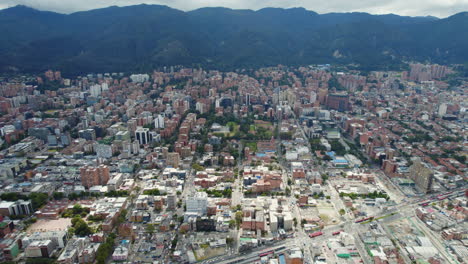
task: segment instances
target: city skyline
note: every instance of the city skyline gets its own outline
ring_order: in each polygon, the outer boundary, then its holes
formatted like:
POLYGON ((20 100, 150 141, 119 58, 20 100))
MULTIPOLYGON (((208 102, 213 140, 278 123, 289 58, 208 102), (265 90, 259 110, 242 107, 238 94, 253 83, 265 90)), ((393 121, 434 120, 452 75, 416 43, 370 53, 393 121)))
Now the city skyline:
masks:
POLYGON ((1 0, 0 5, 0 199, 0 263, 80 264, 84 263, 265 264, 315 264, 338 263, 389 264, 415 263, 450 264, 468 263, 467 237, 468 223, 468 34, 468 0, 365 0, 359 1, 331 0, 324 3, 317 0, 100 0, 1 0))
POLYGON ((239 1, 223 0, 225 1, 199 0, 195 1, 177 0, 173 1, 163 0, 151 0, 147 1, 133 0, 118 0, 99 2, 86 0, 82 1, 73 0, 69 1, 41 0, 7 0, 0 4, 0 10, 18 5, 23 5, 38 9, 62 13, 70 13, 108 7, 113 5, 120 6, 125 6, 143 4, 149 4, 166 5, 173 8, 188 11, 206 7, 223 7, 235 9, 248 9, 257 10, 268 7, 289 8, 300 7, 320 13, 364 12, 372 14, 394 14, 406 16, 433 16, 441 18, 447 17, 457 13, 467 11, 468 9, 468 0, 458 0, 446 1, 440 0, 422 1, 407 1, 399 0, 385 1, 367 0, 358 2, 338 0, 327 1, 326 3, 315 1, 294 0, 290 1, 269 0, 265 1, 247 1, 243 0, 239 1))

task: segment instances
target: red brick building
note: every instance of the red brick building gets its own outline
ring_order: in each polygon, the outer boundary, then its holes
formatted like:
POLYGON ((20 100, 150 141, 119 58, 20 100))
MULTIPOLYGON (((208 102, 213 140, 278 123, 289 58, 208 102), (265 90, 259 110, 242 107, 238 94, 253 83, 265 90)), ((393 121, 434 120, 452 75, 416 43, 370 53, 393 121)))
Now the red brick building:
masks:
POLYGON ((348 111, 352 108, 351 107, 349 101, 349 96, 346 94, 329 94, 327 98, 326 106, 331 109, 337 110, 341 112, 348 111))
POLYGON ((110 176, 109 169, 106 165, 101 165, 97 167, 89 167, 87 166, 80 168, 80 173, 82 185, 87 188, 89 188, 93 186, 102 185, 106 185, 109 180, 110 176))

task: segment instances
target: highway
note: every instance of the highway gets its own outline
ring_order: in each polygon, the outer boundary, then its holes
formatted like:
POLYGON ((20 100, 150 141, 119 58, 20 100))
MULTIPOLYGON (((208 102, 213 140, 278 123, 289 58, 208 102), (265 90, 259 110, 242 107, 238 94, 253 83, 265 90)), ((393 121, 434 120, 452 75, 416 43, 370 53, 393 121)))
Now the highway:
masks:
MULTIPOLYGON (((335 189, 329 184, 330 193, 336 211, 343 209, 347 212, 343 217, 343 221, 340 225, 327 226, 321 231, 325 234, 314 238, 310 238, 308 233, 304 230, 300 224, 296 228, 295 237, 287 239, 277 243, 273 246, 255 248, 254 251, 235 256, 219 256, 215 259, 206 260, 201 263, 212 263, 229 264, 238 263, 250 263, 259 259, 258 255, 268 249, 273 250, 277 248, 281 248, 281 252, 297 247, 303 248, 304 258, 304 263, 313 263, 313 255, 310 249, 316 244, 321 245, 329 239, 333 237, 332 233, 338 231, 343 230, 353 236, 355 240, 356 248, 360 254, 364 263, 373 263, 372 258, 368 255, 362 242, 359 237, 359 233, 365 231, 365 225, 373 221, 365 221, 361 223, 357 223, 352 214, 344 205, 335 189)), ((399 188, 379 170, 374 170, 377 176, 377 181, 386 186, 393 194, 392 198, 398 203, 391 206, 386 210, 373 216, 374 220, 384 224, 393 221, 402 217, 406 217, 413 212, 418 207, 422 200, 438 201, 434 194, 425 195, 418 198, 406 198, 399 188)), ((232 205, 241 204, 242 198, 242 183, 241 179, 236 179, 232 200, 232 205)), ((301 223, 302 217, 293 195, 286 197, 288 206, 290 204, 291 211, 299 224, 301 223)), ((279 163, 284 168, 289 168, 288 164, 284 161, 281 151, 281 140, 278 132, 277 143, 277 154, 279 163)), ((301 125, 298 121, 294 113, 292 111, 297 126, 300 131, 303 138, 307 143, 308 150, 312 153, 310 144, 301 125)), ((294 193, 295 185, 289 186, 287 184, 288 175, 287 171, 283 170, 283 181, 285 185, 291 188, 291 193, 294 193)), ((239 156, 238 165, 239 173, 242 169, 242 160, 239 156)), ((434 243, 440 251, 442 249, 442 245, 434 243)), ((281 129, 281 117, 278 123, 278 129, 281 129)), ((324 167, 318 167, 320 172, 324 172, 324 167)), ((242 150, 242 142, 239 147, 239 154, 242 150)), ((459 191, 465 189, 459 187, 459 191)), ((456 189, 453 195, 455 195, 456 189)))
MULTIPOLYGON (((310 249, 314 243, 319 244, 319 245, 333 237, 332 233, 337 231, 342 230, 354 236, 357 250, 359 251, 364 263, 373 263, 372 259, 368 255, 358 235, 359 233, 364 231, 363 227, 371 222, 356 223, 354 219, 350 219, 339 225, 329 226, 325 227, 322 231, 324 234, 318 237, 310 238, 304 230, 298 226, 298 229, 294 238, 289 238, 275 244, 275 247, 287 246, 284 250, 291 249, 295 247, 300 247, 304 249, 304 263, 313 263, 308 261, 313 259, 310 249)), ((381 224, 385 227, 385 223, 394 221, 400 218, 409 216, 407 214, 414 214, 414 209, 419 206, 420 200, 413 200, 415 201, 395 205, 385 212, 374 216, 381 224), (385 218, 378 219, 378 218, 383 217, 385 218)), ((252 263, 250 261, 257 259, 259 254, 269 247, 260 247, 245 255, 236 257, 234 256, 227 256, 217 262, 222 264, 239 263, 252 263)), ((435 242, 434 245, 439 250, 446 252, 444 246, 439 242, 435 242)), ((444 257, 452 261, 449 263, 456 263, 445 253, 444 257)), ((434 235, 428 235, 431 240, 435 240, 434 235)), ((455 190, 453 196, 461 195, 461 192, 455 193, 455 190)), ((213 263, 208 260, 201 263, 213 263)), ((384 228, 387 232, 391 236, 388 230, 384 228)), ((421 228, 423 231, 428 228, 421 228)), ((463 189, 459 187, 459 191, 463 189)), ((420 225, 425 226, 421 222, 420 225)), ((429 197, 432 195, 426 195, 429 197)))
POLYGON ((437 235, 433 233, 433 231, 428 228, 425 223, 422 222, 416 215, 413 210, 414 217, 413 215, 412 219, 415 221, 411 221, 419 228, 419 230, 423 232, 427 238, 429 238, 433 245, 448 262, 449 263, 459 264, 459 262, 453 258, 452 257, 447 251, 445 245, 441 244, 442 239, 437 233, 437 235))
MULTIPOLYGON (((246 252, 241 256, 228 258, 217 263, 222 264, 230 264, 239 263, 237 264, 246 263, 251 263, 256 260, 260 259, 259 255, 263 252, 270 251, 274 250, 276 254, 277 253, 284 252, 290 249, 297 247, 296 242, 291 239, 283 241, 277 243, 273 246, 265 246, 254 249, 256 250, 251 252, 246 252)), ((204 263, 206 262, 201 262, 204 263)))

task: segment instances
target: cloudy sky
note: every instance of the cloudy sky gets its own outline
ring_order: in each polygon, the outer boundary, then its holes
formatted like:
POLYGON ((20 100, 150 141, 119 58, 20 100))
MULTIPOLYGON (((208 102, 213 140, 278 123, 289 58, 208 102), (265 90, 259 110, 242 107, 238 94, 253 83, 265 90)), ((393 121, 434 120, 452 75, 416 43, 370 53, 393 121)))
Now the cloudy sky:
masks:
POLYGON ((351 12, 355 11, 366 12, 374 14, 383 14, 392 13, 401 15, 416 16, 424 16, 428 15, 440 17, 446 17, 459 12, 468 11, 468 0, 325 0, 327 1, 319 0, 0 0, 0 9, 14 6, 20 4, 36 8, 42 10, 48 10, 63 13, 67 13, 98 8, 114 5, 121 6, 145 3, 150 4, 161 4, 186 11, 204 7, 222 6, 237 9, 252 9, 256 10, 266 7, 281 7, 285 8, 296 7, 301 7, 321 13, 336 12, 351 12))

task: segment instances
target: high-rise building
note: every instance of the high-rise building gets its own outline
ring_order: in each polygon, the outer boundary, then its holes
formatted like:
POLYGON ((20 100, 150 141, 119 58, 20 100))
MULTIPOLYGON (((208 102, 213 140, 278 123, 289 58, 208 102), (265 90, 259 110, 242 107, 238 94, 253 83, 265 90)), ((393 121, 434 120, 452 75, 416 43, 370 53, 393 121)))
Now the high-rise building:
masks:
POLYGON ((331 109, 337 110, 341 112, 347 111, 350 110, 349 97, 347 94, 329 94, 327 98, 327 100, 326 105, 331 109))
POLYGON ((96 144, 94 145, 95 151, 96 153, 98 158, 111 158, 113 154, 112 152, 112 148, 110 145, 104 144, 96 144))
POLYGON ((94 129, 86 129, 84 130, 80 130, 78 133, 79 137, 88 140, 92 140, 92 141, 96 140, 96 133, 94 129))
POLYGON ((141 127, 137 127, 136 132, 135 130, 135 135, 136 141, 137 139, 140 144, 140 145, 144 145, 149 144, 152 140, 150 133, 148 128, 141 127))
POLYGON ((130 77, 130 80, 131 78, 132 82, 139 83, 145 82, 149 80, 150 76, 147 74, 132 74, 130 77))
POLYGON ((208 199, 207 193, 203 192, 196 192, 194 196, 193 197, 189 197, 186 201, 186 212, 189 213, 196 213, 201 216, 205 215, 207 212, 207 207, 208 203, 207 199, 208 199))
POLYGON ((165 125, 164 116, 160 114, 160 115, 157 116, 154 121, 155 123, 155 128, 157 129, 161 129, 165 128, 165 125))
POLYGON ((140 150, 140 146, 139 142, 135 140, 132 144, 131 147, 131 153, 134 154, 138 154, 140 150))
POLYGON ((81 117, 81 124, 82 124, 84 128, 88 128, 89 126, 89 122, 87 117, 85 116, 83 117, 81 117))
POLYGON ((90 90, 91 96, 95 97, 99 97, 101 95, 102 89, 101 85, 97 84, 96 85, 92 85, 90 88, 90 90))
POLYGON ((109 90, 108 86, 109 85, 105 82, 101 84, 101 87, 102 91, 105 91, 109 90))
POLYGON ((175 193, 169 193, 167 196, 167 209, 172 210, 176 208, 177 198, 175 193))
POLYGON ((172 152, 167 154, 167 158, 166 163, 168 166, 172 166, 173 168, 177 168, 179 167, 180 157, 179 153, 175 152, 172 152))
POLYGON ((87 166, 80 168, 80 173, 82 185, 87 188, 89 188, 93 186, 101 185, 105 185, 109 180, 110 176, 109 169, 106 165, 101 165, 97 167, 89 167, 87 166))
POLYGON ((251 94, 246 94, 245 99, 245 103, 246 105, 250 105, 251 103, 251 94))
POLYGON ((443 103, 441 105, 440 103, 438 110, 438 114, 439 116, 443 116, 446 115, 447 111, 447 104, 443 103))
POLYGON ((31 201, 18 200, 13 202, 8 201, 4 201, 0 202, 0 215, 6 216, 21 215, 30 215, 34 213, 31 201))
POLYGON ((316 102, 317 98, 317 93, 314 91, 312 91, 310 95, 310 103, 312 103, 312 104, 316 102))
POLYGON ((202 114, 206 112, 206 108, 204 103, 200 102, 197 102, 196 105, 196 110, 202 114))
POLYGON ((132 134, 136 131, 137 127, 137 120, 135 119, 129 119, 127 123, 128 131, 132 134))
POLYGON ((419 190, 425 193, 427 193, 431 191, 434 175, 433 171, 428 166, 426 163, 422 162, 420 158, 418 158, 413 161, 413 165, 410 167, 409 171, 409 175, 411 179, 415 182, 415 184, 419 190))
POLYGON ((413 81, 422 82, 429 81, 435 79, 439 79, 444 77, 448 74, 450 73, 450 72, 446 66, 439 65, 435 64, 433 65, 415 64, 411 64, 410 66, 410 70, 409 79, 413 81))
MULTIPOLYGON (((128 140, 126 141, 122 141, 122 145, 121 150, 122 148, 122 153, 128 154, 128 155, 132 154, 132 143, 128 140)), ((135 142, 137 142, 138 147, 139 145, 139 144, 136 140, 135 142)))

